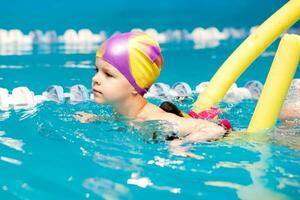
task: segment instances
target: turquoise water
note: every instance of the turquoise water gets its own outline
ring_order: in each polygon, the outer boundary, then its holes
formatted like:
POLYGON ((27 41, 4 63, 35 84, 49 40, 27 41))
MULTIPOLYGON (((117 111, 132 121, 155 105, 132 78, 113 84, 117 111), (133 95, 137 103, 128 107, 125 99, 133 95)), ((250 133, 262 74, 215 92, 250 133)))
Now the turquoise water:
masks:
MULTIPOLYGON (((45 102, 31 109, 0 111, 0 199, 153 199, 157 198, 166 199, 180 198, 191 199, 213 199, 217 198, 234 199, 299 199, 300 193, 300 127, 282 128, 279 122, 277 127, 266 134, 242 135, 235 133, 221 141, 187 145, 193 152, 204 157, 202 161, 171 155, 168 150, 168 143, 164 141, 153 141, 127 126, 124 121, 107 120, 91 124, 81 124, 73 118, 73 114, 78 111, 93 113, 103 116, 111 116, 111 107, 97 105, 92 102, 83 102, 78 104, 45 102)), ((94 55, 97 45, 89 46, 76 46, 71 48, 65 44, 54 42, 50 44, 38 43, 33 44, 30 49, 6 48, 2 47, 0 58, 0 87, 6 88, 11 92, 15 87, 26 86, 36 94, 40 94, 53 84, 60 85, 67 91, 74 84, 82 84, 89 88, 94 71, 94 55)), ((229 20, 223 27, 235 25, 237 29, 243 28, 245 34, 238 38, 232 37, 222 41, 214 47, 196 48, 192 40, 171 41, 161 44, 165 61, 164 68, 158 81, 172 85, 180 80, 186 82, 193 88, 201 82, 208 81, 221 64, 248 34, 251 27, 266 17, 264 13, 247 20, 243 23, 231 18, 229 14, 225 14, 229 20)), ((100 30, 87 16, 77 22, 82 25, 86 18, 90 29, 96 31, 105 30, 108 34, 112 31, 130 29, 134 27, 146 28, 154 26, 159 32, 168 29, 185 28, 189 30, 201 25, 183 17, 191 8, 187 6, 181 10, 179 15, 170 17, 154 24, 137 21, 124 23, 117 22, 110 27, 107 21, 102 21, 100 30)), ((19 20, 19 14, 10 18, 2 16, 4 20, 0 20, 3 29, 18 28, 26 33, 37 28, 44 30, 55 29, 60 36, 66 28, 82 28, 69 19, 64 23, 51 23, 49 28, 43 25, 51 18, 37 18, 43 14, 32 11, 27 17, 33 19, 33 24, 22 24, 19 20)), ((256 104, 256 100, 244 100, 234 104, 221 103, 229 111, 225 114, 232 122, 236 131, 243 131, 247 126, 256 104)), ((236 84, 243 86, 248 80, 257 80, 264 82, 278 44, 277 40, 240 78, 236 84)), ((216 18, 207 18, 204 26, 213 26, 223 28, 221 22, 216 18)), ((173 102, 186 111, 190 108, 192 100, 173 102)), ((118 4, 123 15, 119 15, 129 19, 134 18, 130 12, 124 14, 121 8, 129 5, 118 4)), ((282 1, 269 7, 267 12, 271 13, 282 5, 282 1)), ((224 13, 222 5, 231 10, 229 4, 217 5, 217 13, 224 13)), ((43 11, 52 15, 57 2, 43 11)), ((80 11, 80 4, 73 12, 69 11, 71 16, 80 11)), ((258 11, 265 10, 263 4, 258 4, 258 11)), ((167 4, 158 6, 161 10, 169 8, 167 4)), ((158 105, 162 100, 148 99, 158 105)), ((177 6, 171 5, 170 10, 175 13, 177 6)), ((300 71, 298 67, 295 78, 300 78, 300 71)), ((64 11, 59 10, 55 22, 64 11)), ((151 16, 150 7, 145 17, 151 16)), ((203 0, 205 6, 213 6, 203 0)), ((22 5, 18 5, 15 10, 20 10, 22 5)), ((241 9, 247 12, 241 2, 241 9)), ((195 10, 191 16, 198 16, 195 10)), ((4 3, 9 11, 9 3, 4 3)), ((179 6, 184 4, 178 1, 179 6)), ((67 2, 62 5, 67 7, 67 2)), ((196 7, 201 7, 199 2, 196 7)))

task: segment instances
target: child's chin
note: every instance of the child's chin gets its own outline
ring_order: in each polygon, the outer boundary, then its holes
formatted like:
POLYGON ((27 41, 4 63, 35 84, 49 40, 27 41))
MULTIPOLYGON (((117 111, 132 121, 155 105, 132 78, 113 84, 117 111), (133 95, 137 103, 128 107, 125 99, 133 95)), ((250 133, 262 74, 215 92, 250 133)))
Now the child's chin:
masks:
POLYGON ((98 104, 103 104, 107 102, 102 98, 96 97, 95 97, 94 98, 94 102, 96 102, 98 104))

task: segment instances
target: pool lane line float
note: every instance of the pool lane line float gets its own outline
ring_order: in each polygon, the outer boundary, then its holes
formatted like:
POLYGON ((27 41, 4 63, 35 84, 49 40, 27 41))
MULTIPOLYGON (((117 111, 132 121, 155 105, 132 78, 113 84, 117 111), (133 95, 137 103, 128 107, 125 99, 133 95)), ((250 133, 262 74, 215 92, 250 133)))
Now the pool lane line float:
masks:
POLYGON ((272 128, 275 124, 280 112, 282 106, 293 78, 296 72, 300 58, 300 35, 293 35, 285 34, 281 40, 270 70, 263 88, 262 93, 259 99, 249 125, 248 128, 249 133, 256 132, 272 128))
POLYGON ((93 97, 85 86, 80 84, 78 84, 73 86, 72 86, 69 93, 64 93, 63 87, 58 85, 53 85, 49 87, 48 87, 46 91, 42 93, 42 95, 45 99, 50 101, 54 101, 58 103, 62 103, 66 101, 64 100, 68 100, 72 103, 76 103, 86 101, 93 99, 93 97))
POLYGON ((12 108, 17 109, 23 108, 25 109, 32 108, 38 104, 47 101, 53 101, 57 103, 62 103, 68 101, 71 103, 76 103, 91 100, 93 99, 93 97, 85 86, 79 84, 71 87, 69 93, 64 93, 62 86, 54 85, 48 87, 46 91, 41 94, 43 95, 36 95, 26 87, 18 87, 13 89, 10 95, 8 90, 4 88, 0 88, 0 110, 8 110, 12 108))
MULTIPOLYGON (((165 83, 158 82, 153 84, 150 88, 148 92, 143 96, 146 98, 153 98, 157 99, 170 101, 175 100, 193 100, 193 95, 201 93, 204 91, 208 84, 208 82, 203 82, 197 85, 193 91, 188 84, 184 82, 176 82, 172 87, 165 83)), ((263 87, 262 83, 256 80, 251 80, 246 83, 243 87, 238 87, 236 83, 233 84, 227 93, 223 100, 223 101, 227 103, 234 104, 241 101, 245 99, 255 99, 257 100, 260 94, 263 87)))
POLYGON ((199 95, 196 101, 193 106, 193 111, 197 113, 203 110, 210 108, 221 101, 230 87, 257 57, 274 41, 286 30, 290 27, 300 19, 300 0, 290 0, 282 7, 255 30, 230 56, 217 71, 210 81, 208 86, 203 93, 199 95))
MULTIPOLYGON (((45 92, 40 95, 36 95, 26 87, 18 87, 13 90, 13 94, 9 94, 9 91, 5 88, 0 88, 0 110, 7 110, 11 108, 30 108, 36 105, 45 101, 53 101, 57 103, 61 103, 68 102, 73 103, 91 100, 93 100, 93 94, 90 94, 90 91, 84 86, 79 84, 71 87, 69 92, 65 93, 63 87, 59 85, 52 85, 47 88, 45 92)), ((179 101, 192 100, 193 95, 201 93, 206 87, 208 82, 203 82, 196 86, 194 91, 187 83, 183 82, 177 82, 171 86, 165 83, 157 83, 153 84, 149 90, 144 96, 146 98, 151 98, 158 99, 166 101, 179 101)), ((232 104, 233 103, 237 103, 244 99, 258 99, 257 97, 262 89, 262 84, 258 81, 253 80, 246 83, 243 87, 239 87, 234 83, 231 88, 226 95, 224 99, 224 102, 232 104)), ((186 112, 186 116, 188 115, 186 112)))
POLYGON ((8 110, 13 104, 16 109, 17 109, 21 107, 27 108, 31 105, 32 107, 37 104, 36 103, 38 100, 38 96, 35 100, 34 97, 34 93, 30 91, 27 87, 17 87, 19 88, 15 88, 12 90, 12 94, 9 94, 8 90, 4 88, 0 88, 0 110, 8 110))

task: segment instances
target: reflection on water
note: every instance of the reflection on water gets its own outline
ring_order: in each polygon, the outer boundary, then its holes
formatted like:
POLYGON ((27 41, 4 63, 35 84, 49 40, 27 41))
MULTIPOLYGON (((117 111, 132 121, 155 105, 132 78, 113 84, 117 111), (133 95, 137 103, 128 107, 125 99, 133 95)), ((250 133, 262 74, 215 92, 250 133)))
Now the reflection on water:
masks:
MULTIPOLYGON (((83 183, 82 182, 83 187, 92 192, 100 196, 104 199, 119 199, 121 198, 130 199, 131 194, 128 188, 122 184, 118 183, 116 183, 108 179, 93 177, 94 178, 89 178, 85 179, 83 183)), ((85 197, 88 198, 90 197, 90 193, 86 193, 85 197)))

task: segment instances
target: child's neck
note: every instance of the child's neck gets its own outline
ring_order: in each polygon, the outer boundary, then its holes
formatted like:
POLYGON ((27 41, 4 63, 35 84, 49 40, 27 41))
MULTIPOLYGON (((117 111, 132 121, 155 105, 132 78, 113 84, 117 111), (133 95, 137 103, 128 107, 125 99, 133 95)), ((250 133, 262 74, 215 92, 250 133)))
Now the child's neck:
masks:
POLYGON ((128 98, 120 103, 113 105, 114 109, 115 110, 120 114, 125 116, 125 117, 130 119, 134 119, 138 118, 138 115, 142 112, 145 107, 147 103, 147 100, 143 97, 139 95, 135 96, 133 96, 128 98))

